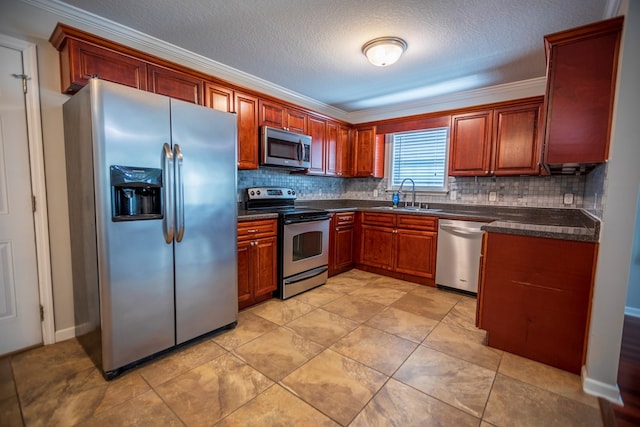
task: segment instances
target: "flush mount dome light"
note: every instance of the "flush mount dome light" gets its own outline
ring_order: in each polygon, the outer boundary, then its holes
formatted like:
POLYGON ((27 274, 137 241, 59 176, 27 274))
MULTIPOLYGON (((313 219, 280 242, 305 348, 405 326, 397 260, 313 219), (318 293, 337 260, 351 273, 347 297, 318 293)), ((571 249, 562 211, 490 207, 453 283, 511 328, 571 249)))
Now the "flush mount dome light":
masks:
POLYGON ((407 44, 403 39, 395 37, 382 37, 371 40, 363 45, 362 50, 364 54, 373 65, 382 67, 390 65, 397 61, 407 48, 407 44))

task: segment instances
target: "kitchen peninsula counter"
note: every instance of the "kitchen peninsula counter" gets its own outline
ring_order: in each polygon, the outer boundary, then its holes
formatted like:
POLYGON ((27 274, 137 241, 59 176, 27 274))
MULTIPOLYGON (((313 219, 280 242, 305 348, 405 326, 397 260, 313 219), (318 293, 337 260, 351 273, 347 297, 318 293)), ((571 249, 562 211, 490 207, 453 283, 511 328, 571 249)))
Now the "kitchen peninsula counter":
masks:
POLYGON ((428 203, 428 210, 423 202, 420 209, 414 209, 401 207, 393 209, 390 202, 371 200, 330 199, 332 200, 298 200, 295 206, 324 209, 332 212, 349 211, 369 211, 416 215, 426 215, 446 219, 456 219, 473 221, 488 222, 482 227, 485 231, 500 233, 590 242, 597 242, 599 237, 600 221, 583 209, 575 209, 491 206, 436 203, 428 203))

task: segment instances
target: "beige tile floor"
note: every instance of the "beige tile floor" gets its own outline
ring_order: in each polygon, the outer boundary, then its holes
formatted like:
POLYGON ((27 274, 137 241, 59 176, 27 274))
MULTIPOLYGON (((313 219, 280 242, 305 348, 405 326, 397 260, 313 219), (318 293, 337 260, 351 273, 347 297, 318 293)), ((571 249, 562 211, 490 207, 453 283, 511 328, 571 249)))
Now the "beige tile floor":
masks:
POLYGON ((596 399, 581 392, 580 377, 484 345, 485 333, 474 326, 475 302, 473 298, 354 270, 330 279, 326 285, 285 301, 273 300, 240 312, 238 328, 206 339, 130 371, 107 383, 74 339, 0 359, 0 426, 121 426, 130 425, 153 426, 431 426, 602 426, 596 399))

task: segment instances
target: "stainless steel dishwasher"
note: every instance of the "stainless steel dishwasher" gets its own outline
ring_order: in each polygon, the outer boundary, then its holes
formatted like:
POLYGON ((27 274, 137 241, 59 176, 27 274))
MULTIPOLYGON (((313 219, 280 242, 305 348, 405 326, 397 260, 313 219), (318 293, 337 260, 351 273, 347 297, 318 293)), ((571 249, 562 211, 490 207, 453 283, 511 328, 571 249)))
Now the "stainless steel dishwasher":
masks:
POLYGON ((482 237, 484 233, 480 228, 487 223, 480 222, 440 219, 439 224, 437 247, 436 284, 440 287, 444 287, 456 289, 471 293, 477 294, 479 274, 479 268, 482 246, 482 237))

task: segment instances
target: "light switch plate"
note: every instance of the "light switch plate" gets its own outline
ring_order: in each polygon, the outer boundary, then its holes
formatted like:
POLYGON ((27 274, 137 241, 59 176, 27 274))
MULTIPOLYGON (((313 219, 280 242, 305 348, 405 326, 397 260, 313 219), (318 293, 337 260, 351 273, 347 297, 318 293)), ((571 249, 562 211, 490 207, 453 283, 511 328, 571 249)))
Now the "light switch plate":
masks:
POLYGON ((373 197, 376 198, 378 197, 378 191, 379 190, 375 189, 373 191, 373 197))
POLYGON ((563 202, 565 205, 569 205, 573 204, 574 197, 572 193, 565 193, 563 198, 563 202))
POLYGON ((495 202, 497 199, 497 193, 494 191, 490 191, 492 192, 489 192, 488 200, 491 202, 495 202))

